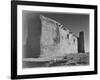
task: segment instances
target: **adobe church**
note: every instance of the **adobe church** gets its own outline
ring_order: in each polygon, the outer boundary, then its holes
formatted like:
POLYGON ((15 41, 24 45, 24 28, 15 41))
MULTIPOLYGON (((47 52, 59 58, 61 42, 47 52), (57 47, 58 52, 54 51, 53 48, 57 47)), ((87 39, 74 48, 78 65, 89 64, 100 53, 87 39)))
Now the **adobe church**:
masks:
POLYGON ((49 18, 42 15, 40 15, 41 25, 41 31, 40 46, 40 58, 53 58, 66 55, 67 54, 71 54, 71 53, 75 54, 79 53, 83 53, 85 52, 84 49, 84 32, 80 32, 79 35, 79 37, 78 37, 66 27, 60 23, 54 20, 49 18))

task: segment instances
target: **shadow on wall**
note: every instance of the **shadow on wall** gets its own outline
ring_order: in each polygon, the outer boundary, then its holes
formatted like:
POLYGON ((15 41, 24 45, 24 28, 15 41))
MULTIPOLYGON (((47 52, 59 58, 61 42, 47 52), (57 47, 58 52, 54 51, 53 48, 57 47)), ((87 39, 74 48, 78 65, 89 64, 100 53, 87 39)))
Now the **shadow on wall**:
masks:
MULTIPOLYGON (((26 30, 24 29, 26 26, 27 28, 26 27, 27 31, 27 35, 26 44, 23 45, 23 55, 24 53, 23 57, 25 58, 29 57, 27 58, 31 57, 29 58, 35 58, 39 57, 40 53, 40 40, 41 28, 39 15, 35 15, 30 13, 28 14, 23 14, 23 25, 24 28, 23 29, 26 30)), ((23 36, 25 33, 23 30, 23 36)))

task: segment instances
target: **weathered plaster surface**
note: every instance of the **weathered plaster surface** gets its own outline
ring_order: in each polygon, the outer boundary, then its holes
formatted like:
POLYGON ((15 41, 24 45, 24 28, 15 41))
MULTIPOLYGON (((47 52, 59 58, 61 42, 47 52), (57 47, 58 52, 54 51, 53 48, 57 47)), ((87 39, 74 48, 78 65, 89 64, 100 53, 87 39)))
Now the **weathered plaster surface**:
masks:
POLYGON ((42 31, 41 32, 41 36, 40 43, 41 53, 40 57, 46 57, 51 58, 55 57, 64 56, 66 54, 74 53, 78 53, 78 38, 73 34, 75 33, 70 32, 68 29, 58 22, 54 20, 41 15, 40 15, 42 31))

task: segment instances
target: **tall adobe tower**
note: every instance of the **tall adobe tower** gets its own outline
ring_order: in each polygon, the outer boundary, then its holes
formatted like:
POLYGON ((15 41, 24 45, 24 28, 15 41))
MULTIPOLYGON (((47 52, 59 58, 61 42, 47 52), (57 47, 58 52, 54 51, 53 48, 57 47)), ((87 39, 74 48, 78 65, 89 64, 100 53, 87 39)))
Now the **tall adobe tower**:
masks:
POLYGON ((84 47, 84 32, 82 30, 79 34, 78 43, 78 52, 80 53, 84 53, 85 52, 84 47))

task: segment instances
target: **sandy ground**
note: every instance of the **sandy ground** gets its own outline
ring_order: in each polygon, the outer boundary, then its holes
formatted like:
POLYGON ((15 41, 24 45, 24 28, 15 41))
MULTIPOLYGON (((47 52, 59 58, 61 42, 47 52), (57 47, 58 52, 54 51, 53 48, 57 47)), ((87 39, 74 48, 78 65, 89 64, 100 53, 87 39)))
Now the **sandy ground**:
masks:
POLYGON ((39 58, 38 60, 38 58, 36 59, 32 58, 34 59, 30 58, 28 58, 23 60, 23 68, 30 68, 43 67, 48 67, 61 66, 80 66, 89 65, 89 53, 80 53, 76 54, 71 54, 65 55, 62 57, 57 59, 57 58, 47 61, 49 60, 47 60, 43 61, 45 60, 39 58))

